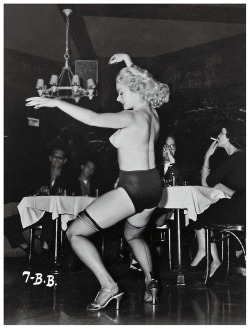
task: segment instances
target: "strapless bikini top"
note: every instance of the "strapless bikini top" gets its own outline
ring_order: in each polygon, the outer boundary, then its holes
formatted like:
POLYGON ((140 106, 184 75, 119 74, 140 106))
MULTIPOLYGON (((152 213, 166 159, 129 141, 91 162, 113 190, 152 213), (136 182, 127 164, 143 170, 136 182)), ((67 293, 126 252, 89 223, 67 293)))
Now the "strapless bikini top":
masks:
POLYGON ((122 141, 124 137, 122 135, 122 129, 118 129, 113 135, 111 135, 109 139, 113 146, 120 149, 128 149, 140 151, 147 151, 154 152, 154 149, 141 149, 130 147, 125 146, 121 146, 122 143, 120 142, 122 141))

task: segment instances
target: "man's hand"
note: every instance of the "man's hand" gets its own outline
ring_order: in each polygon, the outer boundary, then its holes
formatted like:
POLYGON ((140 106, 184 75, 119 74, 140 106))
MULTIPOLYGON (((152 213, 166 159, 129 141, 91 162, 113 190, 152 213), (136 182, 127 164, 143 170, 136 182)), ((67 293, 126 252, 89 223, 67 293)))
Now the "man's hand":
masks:
POLYGON ((43 195, 49 195, 50 191, 49 192, 49 187, 47 186, 43 186, 39 188, 37 192, 42 194, 43 195))
POLYGON ((163 160, 172 163, 170 164, 175 163, 175 159, 172 153, 168 147, 164 146, 163 149, 162 153, 163 159, 163 160))

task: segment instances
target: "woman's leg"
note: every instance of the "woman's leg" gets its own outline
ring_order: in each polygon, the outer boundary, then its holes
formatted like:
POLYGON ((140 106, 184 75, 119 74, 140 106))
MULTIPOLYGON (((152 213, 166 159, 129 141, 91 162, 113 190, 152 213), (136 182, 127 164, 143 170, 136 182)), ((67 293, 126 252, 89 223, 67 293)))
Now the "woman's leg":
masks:
MULTIPOLYGON (((191 266, 196 266, 206 254, 205 243, 205 230, 203 229, 199 229, 201 230, 195 230, 198 244, 198 251, 196 255, 191 264, 191 266)), ((221 264, 218 253, 216 243, 211 243, 210 248, 211 246, 211 255, 213 259, 210 270, 210 276, 214 275, 213 274, 220 265, 221 264)))
MULTIPOLYGON (((220 224, 225 223, 229 223, 230 219, 235 217, 234 214, 237 214, 238 208, 232 201, 233 200, 224 198, 211 205, 207 210, 197 216, 197 221, 191 224, 193 228, 194 226, 197 237, 198 245, 198 252, 190 266, 196 266, 205 254, 205 229, 200 229, 211 222, 220 224)), ((210 276, 212 276, 215 271, 221 264, 218 254, 217 248, 215 243, 211 243, 211 253, 213 260, 211 264, 210 276)))
POLYGON ((15 216, 8 217, 4 219, 4 234, 8 240, 12 248, 16 248, 19 247, 24 250, 28 250, 28 244, 23 235, 23 229, 20 217, 19 215, 13 215, 15 216))
POLYGON ((124 236, 126 240, 130 246, 134 255, 141 267, 143 271, 145 276, 145 281, 147 285, 152 279, 152 260, 150 250, 147 243, 141 236, 145 228, 148 223, 152 213, 154 209, 146 209, 146 210, 127 219, 124 229, 124 236))
MULTIPOLYGON (((114 285, 114 281, 106 269, 98 252, 93 243, 87 238, 99 230, 98 226, 102 229, 107 228, 115 224, 121 220, 129 216, 135 212, 133 204, 127 194, 121 187, 117 189, 107 193, 99 198, 87 207, 87 213, 81 212, 77 218, 70 226, 67 231, 67 235, 73 249, 77 255, 86 266, 88 266, 95 275, 100 283, 102 288, 111 289, 114 285)), ((96 302, 102 305, 110 298, 110 294, 104 292, 99 295, 96 302)))
POLYGON ((199 229, 201 230, 195 230, 198 246, 198 251, 196 255, 191 264, 191 266, 196 266, 206 254, 205 249, 205 230, 203 229, 199 229))

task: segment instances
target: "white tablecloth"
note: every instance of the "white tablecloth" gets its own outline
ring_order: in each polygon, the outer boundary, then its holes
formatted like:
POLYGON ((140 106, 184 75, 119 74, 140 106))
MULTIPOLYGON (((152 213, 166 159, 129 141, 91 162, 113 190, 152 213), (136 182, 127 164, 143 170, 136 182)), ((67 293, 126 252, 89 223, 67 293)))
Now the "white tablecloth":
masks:
POLYGON ((175 186, 173 187, 168 187, 163 189, 163 193, 162 198, 159 204, 159 208, 180 209, 186 209, 185 215, 186 217, 186 225, 188 224, 188 220, 191 219, 195 221, 197 220, 197 214, 200 214, 206 210, 211 204, 216 203, 219 199, 228 197, 221 190, 214 188, 199 186, 175 186))
POLYGON ((66 230, 67 226, 67 222, 76 218, 77 214, 85 209, 89 204, 96 199, 91 197, 75 196, 33 196, 31 197, 24 197, 19 204, 18 208, 20 215, 23 228, 25 228, 37 222, 41 219, 45 212, 50 212, 52 215, 52 219, 57 219, 61 214, 62 229, 66 230))
MULTIPOLYGON (((19 211, 23 228, 25 228, 37 222, 41 219, 45 212, 51 212, 53 220, 61 216, 62 228, 64 231, 67 227, 67 222, 76 218, 77 214, 84 210, 89 204, 96 199, 91 197, 75 196, 33 196, 31 197, 24 197, 17 207, 19 211)), ((210 205, 216 202, 220 199, 227 196, 220 190, 213 188, 198 186, 177 186, 175 187, 170 187, 164 188, 162 198, 159 204, 159 208, 180 209, 186 209, 186 225, 188 224, 188 220, 191 219, 195 221, 197 220, 197 214, 200 214, 206 210, 210 205)))

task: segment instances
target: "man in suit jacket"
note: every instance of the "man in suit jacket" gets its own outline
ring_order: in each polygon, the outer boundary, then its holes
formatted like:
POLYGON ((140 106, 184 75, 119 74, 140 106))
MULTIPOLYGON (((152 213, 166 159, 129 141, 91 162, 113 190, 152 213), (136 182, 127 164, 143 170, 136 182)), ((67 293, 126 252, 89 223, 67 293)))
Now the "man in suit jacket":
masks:
POLYGON ((170 134, 165 138, 165 142, 162 151, 162 165, 160 169, 160 173, 164 180, 171 185, 173 184, 173 176, 174 174, 176 180, 175 184, 178 185, 182 183, 182 179, 180 170, 179 166, 176 161, 175 155, 176 151, 176 146, 175 137, 170 134))
MULTIPOLYGON (((54 146, 50 152, 49 159, 50 164, 49 169, 37 176, 37 188, 32 187, 33 193, 31 194, 40 195, 81 195, 74 187, 76 185, 68 174, 64 170, 64 166, 67 161, 67 154, 65 149, 61 146, 54 146)), ((22 233, 23 229, 19 214, 11 217, 5 218, 4 229, 4 233, 12 248, 21 248, 28 255, 29 250, 27 241, 25 239, 22 233)), ((45 263, 48 261, 49 250, 52 244, 53 236, 53 227, 54 223, 51 218, 51 214, 45 213, 39 222, 42 226, 41 238, 42 244, 41 260, 45 263)))
POLYGON ((79 178, 78 176, 79 185, 80 183, 81 194, 84 196, 98 196, 98 190, 92 180, 93 175, 95 171, 95 165, 93 161, 91 160, 86 160, 81 166, 81 172, 79 178))

